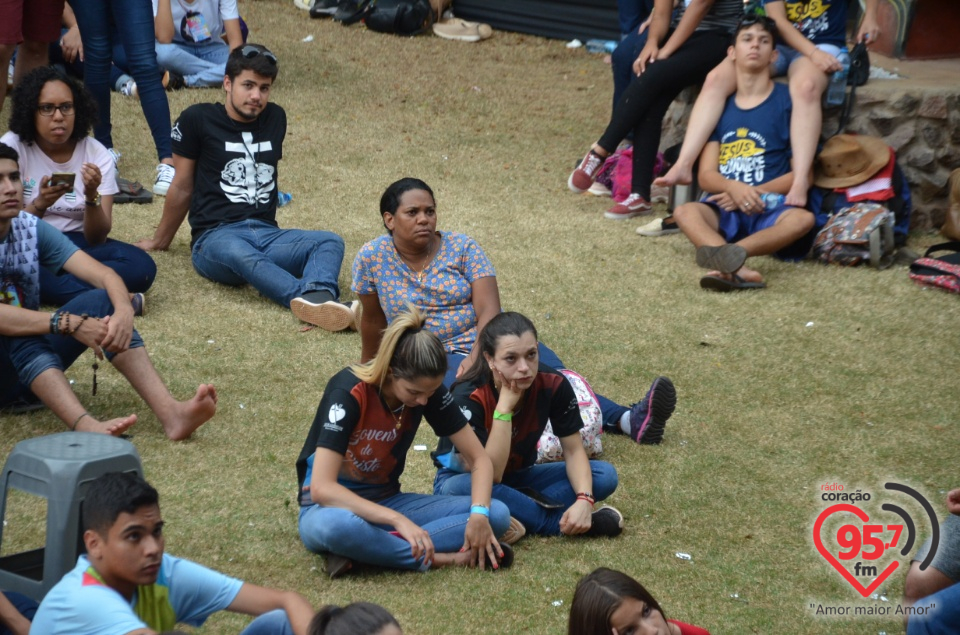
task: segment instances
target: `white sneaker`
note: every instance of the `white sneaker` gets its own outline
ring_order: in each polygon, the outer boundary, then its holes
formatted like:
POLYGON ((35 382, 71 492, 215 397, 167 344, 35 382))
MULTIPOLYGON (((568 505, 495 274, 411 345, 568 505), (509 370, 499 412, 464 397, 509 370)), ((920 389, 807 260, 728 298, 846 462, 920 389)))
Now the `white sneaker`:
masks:
POLYGON ((153 193, 159 196, 166 196, 170 185, 175 175, 175 170, 173 166, 162 163, 157 165, 157 175, 153 189, 153 193))
POLYGON ((657 218, 644 225, 637 228, 636 233, 642 236, 653 237, 658 237, 678 233, 681 231, 674 221, 667 225, 663 224, 665 219, 657 218))
POLYGON ((319 303, 311 302, 299 296, 292 301, 290 307, 294 315, 302 321, 332 332, 347 330, 358 330, 361 307, 359 301, 354 300, 348 306, 336 300, 319 303))
POLYGON ((139 99, 138 91, 136 82, 133 80, 129 80, 122 85, 119 92, 124 96, 131 97, 139 99))

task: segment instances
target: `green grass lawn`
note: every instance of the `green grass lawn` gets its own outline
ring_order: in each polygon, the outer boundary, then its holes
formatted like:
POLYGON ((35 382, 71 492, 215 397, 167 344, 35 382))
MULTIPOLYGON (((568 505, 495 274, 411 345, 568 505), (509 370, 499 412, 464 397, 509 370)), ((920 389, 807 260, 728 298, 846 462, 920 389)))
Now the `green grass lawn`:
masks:
MULTIPOLYGON (((279 55, 281 71, 271 99, 288 110, 289 124, 279 182, 294 198, 278 215, 281 226, 336 230, 348 248, 339 282, 349 298, 351 260, 363 243, 381 234, 378 200, 386 185, 403 176, 423 177, 436 191, 440 228, 470 234, 484 247, 497 269, 503 305, 531 316, 548 344, 601 393, 628 404, 640 398, 655 375, 668 374, 677 386, 680 402, 660 447, 640 447, 622 437, 604 438, 604 456, 620 471, 620 486, 609 502, 625 513, 627 530, 616 540, 526 538, 518 546, 515 567, 495 574, 445 570, 420 575, 366 569, 333 582, 323 574, 323 559, 304 550, 297 535, 294 464, 328 377, 360 356, 359 335, 302 330, 291 313, 246 290, 205 282, 191 268, 186 224, 168 252, 155 255, 160 273, 148 297, 148 316, 137 320, 154 362, 176 395, 186 397, 202 382, 213 382, 220 395, 218 415, 186 442, 171 444, 135 393, 109 365, 101 371, 99 395, 90 397, 92 355, 86 355, 67 373, 85 406, 100 417, 140 414, 132 435, 149 480, 161 491, 168 550, 258 584, 299 589, 316 605, 365 600, 388 606, 408 633, 561 633, 577 578, 600 565, 623 569, 649 587, 671 617, 701 625, 714 633, 894 633, 902 630, 899 618, 815 618, 809 605, 879 606, 858 596, 818 554, 811 539, 814 520, 825 507, 818 488, 834 481, 874 494, 868 509, 879 522, 898 522, 878 505, 893 501, 920 519, 920 507, 902 495, 883 492, 886 480, 909 484, 928 497, 942 516, 945 491, 957 486, 960 347, 958 298, 916 286, 903 266, 881 271, 754 260, 770 287, 763 292, 728 295, 700 291, 692 247, 681 234, 652 240, 633 233, 643 219, 615 223, 602 217, 608 202, 566 190, 567 173, 605 125, 610 110, 611 74, 599 57, 565 49, 563 43, 504 32, 473 46, 429 37, 402 39, 310 19, 286 0, 246 0, 241 7, 255 40, 279 55)), ((114 132, 122 175, 151 184, 156 157, 138 102, 114 95, 114 132)), ((0 451, 4 456, 20 440, 65 429, 48 411, 0 418, 0 451)), ((159 198, 152 205, 116 207, 113 237, 130 241, 152 234, 163 207, 159 198)), ((36 539, 41 520, 28 510, 7 515, 4 553, 36 539)), ((406 491, 431 491, 434 471, 426 452, 411 452, 402 482, 406 491)), ((191 103, 220 100, 223 92, 211 89, 169 93, 173 117, 191 103)), ((217 614, 203 632, 236 633, 244 619, 217 614)), ((894 608, 903 590, 901 570, 881 586, 894 608)), ((927 232, 911 238, 915 249, 938 241, 927 232)), ((416 442, 435 445, 426 425, 416 442)), ((930 523, 918 521, 921 540, 930 523)))

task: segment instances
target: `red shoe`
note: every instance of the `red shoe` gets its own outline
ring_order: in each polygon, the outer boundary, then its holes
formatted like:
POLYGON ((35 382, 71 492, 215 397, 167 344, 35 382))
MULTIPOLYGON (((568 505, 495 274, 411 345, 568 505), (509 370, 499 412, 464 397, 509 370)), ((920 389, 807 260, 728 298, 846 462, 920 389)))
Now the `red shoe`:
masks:
POLYGON ((631 193, 625 200, 617 204, 605 212, 605 218, 616 220, 628 219, 637 216, 652 213, 652 207, 649 202, 637 193, 631 193))
POLYGON ((570 190, 576 193, 581 193, 589 189, 593 184, 600 169, 605 161, 605 157, 602 157, 591 149, 584 158, 576 170, 573 171, 568 179, 568 186, 570 190))

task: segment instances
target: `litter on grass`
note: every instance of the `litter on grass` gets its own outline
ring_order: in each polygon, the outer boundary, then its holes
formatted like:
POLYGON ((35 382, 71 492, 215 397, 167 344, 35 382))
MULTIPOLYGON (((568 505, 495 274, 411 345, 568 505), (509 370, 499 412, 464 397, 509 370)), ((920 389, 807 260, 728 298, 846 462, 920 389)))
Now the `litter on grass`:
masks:
POLYGON ((692 557, 690 554, 682 552, 677 552, 675 555, 678 559, 690 561, 692 561, 692 557))

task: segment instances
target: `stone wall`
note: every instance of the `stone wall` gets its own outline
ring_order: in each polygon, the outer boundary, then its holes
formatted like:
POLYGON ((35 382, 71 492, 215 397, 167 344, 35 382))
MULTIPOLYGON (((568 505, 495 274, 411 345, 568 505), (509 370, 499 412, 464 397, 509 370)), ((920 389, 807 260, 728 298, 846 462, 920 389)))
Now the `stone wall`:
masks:
MULTIPOLYGON (((950 172, 960 166, 960 83, 938 90, 897 90, 895 81, 873 81, 857 89, 856 102, 846 131, 881 137, 895 150, 909 182, 913 199, 912 228, 917 229, 939 228, 942 224, 949 206, 947 182, 950 172)), ((665 118, 661 148, 665 148, 681 141, 696 91, 688 88, 676 100, 665 118)), ((823 130, 831 133, 837 129, 840 108, 825 110, 823 130)))

